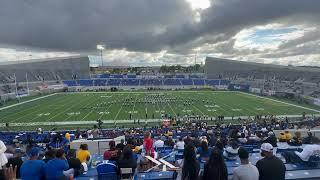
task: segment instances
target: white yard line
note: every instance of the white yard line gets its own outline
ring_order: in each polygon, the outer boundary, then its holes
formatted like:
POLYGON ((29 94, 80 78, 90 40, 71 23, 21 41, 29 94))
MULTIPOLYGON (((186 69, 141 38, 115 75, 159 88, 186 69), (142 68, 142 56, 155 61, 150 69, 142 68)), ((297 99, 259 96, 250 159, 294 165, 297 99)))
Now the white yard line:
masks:
MULTIPOLYGON (((123 107, 123 104, 121 104, 121 106, 119 110, 114 118, 114 122, 115 121, 121 111, 123 107)), ((127 97, 126 95, 126 98, 129 97, 130 93, 127 97)))
MULTIPOLYGON (((41 113, 41 111, 43 111, 40 107, 38 110, 34 111, 31 112, 18 118, 13 120, 14 121, 9 121, 12 123, 16 122, 21 119, 29 116, 29 115, 41 113)), ((41 117, 39 116, 37 116, 32 119, 27 121, 32 122, 37 119, 41 117)), ((58 106, 58 108, 54 108, 52 109, 57 109, 63 106, 58 106)), ((38 106, 37 104, 37 107, 41 105, 40 103, 38 106)), ((62 100, 60 99, 58 102, 59 102, 62 100)))
POLYGON ((138 95, 136 93, 134 103, 132 111, 131 115, 132 113, 132 119, 134 114, 135 114, 134 111, 136 103, 136 102, 138 95))
MULTIPOLYGON (((102 120, 100 119, 106 114, 102 113, 99 117, 98 120, 102 120)), ((110 104, 106 110, 105 112, 107 112, 113 104, 110 104)), ((83 119, 84 119, 84 118, 83 117, 83 119)))
MULTIPOLYGON (((81 120, 82 121, 94 111, 95 110, 92 110, 84 116, 81 120)), ((95 100, 91 102, 84 107, 86 107, 90 104, 99 99, 99 97, 93 99, 95 100)), ((100 101, 99 100, 99 102, 100 102, 100 101)))
POLYGON ((0 108, 0 111, 6 109, 17 106, 23 104, 35 101, 41 99, 49 97, 58 94, 56 93, 52 94, 51 94, 43 96, 29 100, 21 102, 20 103, 14 104, 0 108))
MULTIPOLYGON (((68 108, 63 111, 62 111, 59 113, 58 113, 52 117, 46 120, 47 121, 49 121, 58 116, 66 112, 72 108, 76 105, 78 104, 76 103, 75 103, 68 108)), ((78 101, 78 99, 76 98, 74 98, 74 101, 78 101)), ((67 103, 63 106, 69 105, 71 103, 67 103)), ((85 97, 84 99, 86 100, 85 97)))
POLYGON ((246 95, 248 95, 264 99, 270 100, 276 102, 281 103, 292 106, 297 107, 308 110, 313 111, 319 113, 320 113, 320 110, 316 110, 316 109, 309 108, 302 106, 289 103, 273 99, 269 98, 256 95, 242 92, 238 92, 246 95))

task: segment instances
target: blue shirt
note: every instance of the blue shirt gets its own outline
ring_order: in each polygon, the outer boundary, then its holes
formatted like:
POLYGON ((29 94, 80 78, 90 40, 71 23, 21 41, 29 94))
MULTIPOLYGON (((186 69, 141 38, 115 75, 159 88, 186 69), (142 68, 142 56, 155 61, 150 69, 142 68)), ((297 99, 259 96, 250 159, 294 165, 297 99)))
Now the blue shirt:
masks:
POLYGON ((69 166, 67 160, 55 158, 49 161, 48 162, 45 169, 46 177, 47 180, 50 180, 61 179, 59 178, 64 177, 63 171, 68 170, 69 168, 69 166))
POLYGON ((28 160, 24 162, 21 167, 20 170, 21 179, 24 180, 39 180, 43 179, 43 178, 45 174, 45 166, 46 164, 41 160, 28 160))
POLYGON ((200 146, 197 151, 197 154, 199 154, 201 158, 209 158, 211 154, 212 149, 210 148, 208 148, 208 151, 204 151, 200 146))

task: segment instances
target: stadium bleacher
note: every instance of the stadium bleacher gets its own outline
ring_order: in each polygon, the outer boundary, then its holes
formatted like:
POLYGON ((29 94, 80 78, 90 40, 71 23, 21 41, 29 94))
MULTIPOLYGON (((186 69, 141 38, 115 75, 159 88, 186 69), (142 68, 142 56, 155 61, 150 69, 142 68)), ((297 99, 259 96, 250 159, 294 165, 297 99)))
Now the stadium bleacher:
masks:
POLYGON ((230 80, 214 79, 203 79, 199 78, 195 79, 190 79, 180 76, 180 78, 167 78, 166 79, 160 78, 137 78, 136 75, 126 75, 128 76, 120 75, 116 75, 114 74, 112 75, 101 74, 97 76, 101 78, 95 78, 92 80, 87 79, 83 79, 77 80, 77 82, 72 81, 74 80, 69 80, 63 81, 64 84, 68 86, 124 86, 159 86, 163 85, 168 86, 206 86, 204 85, 211 86, 227 86, 230 84, 230 80))
MULTIPOLYGON (((126 142, 134 149, 135 146, 139 147, 139 144, 134 144, 139 140, 143 141, 144 136, 142 135, 143 131, 153 131, 152 136, 154 140, 161 139, 165 142, 164 146, 155 148, 158 155, 158 161, 162 162, 164 160, 169 163, 174 164, 184 158, 184 150, 174 148, 174 146, 169 146, 165 144, 170 137, 177 142, 177 138, 183 137, 186 143, 190 139, 195 142, 203 137, 208 137, 209 148, 212 148, 210 137, 216 133, 216 136, 223 138, 227 134, 233 131, 236 126, 217 129, 214 127, 206 127, 202 125, 202 130, 192 131, 193 127, 191 126, 185 126, 178 128, 151 128, 143 130, 142 129, 114 130, 100 130, 100 138, 115 138, 121 135, 125 135, 126 142), (169 132, 174 132, 170 135, 164 135, 169 132), (208 133, 212 129, 214 134, 208 133)), ((55 137, 60 134, 63 136, 67 133, 72 134, 70 138, 70 143, 80 137, 79 135, 89 136, 88 132, 70 131, 59 131, 54 133, 46 132, 26 132, 22 133, 16 132, 0 132, 0 138, 5 144, 10 145, 18 139, 21 145, 26 145, 32 142, 34 146, 45 143, 48 144, 59 144, 58 147, 64 147, 64 140, 57 142, 55 137)), ((281 156, 283 152, 298 150, 305 147, 307 145, 297 146, 291 146, 286 143, 288 142, 279 142, 274 151, 275 156, 283 160, 286 168, 285 177, 286 180, 316 179, 320 178, 320 161, 318 160, 311 165, 304 163, 293 164, 285 162, 281 156)), ((154 179, 170 179, 175 180, 179 175, 179 171, 175 171, 175 169, 167 170, 154 170, 150 167, 144 170, 137 170, 133 175, 135 179, 143 180, 154 179)), ((88 179, 97 179, 101 178, 97 170, 97 165, 105 160, 103 152, 99 153, 92 153, 92 160, 88 165, 89 167, 87 171, 74 178, 81 180, 88 179)), ((260 146, 263 141, 258 142, 249 142, 245 144, 238 143, 239 145, 245 148, 250 154, 249 161, 253 166, 261 159, 263 158, 260 153, 260 146)), ((230 160, 226 159, 225 162, 228 172, 229 179, 232 179, 234 169, 240 165, 241 162, 238 157, 236 160, 230 160)), ((136 152, 138 164, 146 161, 143 153, 134 151, 136 152)), ((200 172, 204 172, 204 166, 206 162, 199 157, 200 167, 200 172)), ((43 152, 47 151, 46 146, 38 146, 43 152)), ((89 141, 83 139, 81 143, 89 143, 89 141)), ((120 176, 116 171, 113 175, 116 177, 120 176)), ((238 129, 241 130, 242 126, 238 129)), ((227 147, 228 143, 224 146, 227 147)))

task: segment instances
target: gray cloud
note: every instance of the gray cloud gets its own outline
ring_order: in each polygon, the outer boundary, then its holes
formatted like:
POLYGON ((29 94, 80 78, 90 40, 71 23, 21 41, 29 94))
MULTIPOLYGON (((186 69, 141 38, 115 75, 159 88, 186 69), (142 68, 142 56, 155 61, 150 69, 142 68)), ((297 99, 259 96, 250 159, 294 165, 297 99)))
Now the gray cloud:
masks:
MULTIPOLYGON (((211 7, 201 12, 201 22, 197 23, 193 20, 191 7, 183 0, 109 0, 105 1, 101 0, 53 0, 45 0, 39 1, 27 0, 23 1, 19 0, 5 0, 0 3, 0 20, 1 24, 0 35, 0 42, 4 43, 64 50, 83 50, 94 49, 97 42, 104 42, 111 48, 124 48, 134 51, 159 51, 162 49, 174 49, 182 51, 180 46, 191 42, 191 46, 205 42, 205 40, 197 41, 200 37, 216 36, 223 33, 225 38, 209 38, 211 44, 231 37, 242 29, 248 27, 294 16, 304 17, 309 15, 319 17, 320 7, 320 1, 308 0, 258 0, 212 0, 211 7)), ((306 19, 300 18, 305 22, 311 19, 306 19)), ((187 45, 186 48, 191 49, 187 45)))

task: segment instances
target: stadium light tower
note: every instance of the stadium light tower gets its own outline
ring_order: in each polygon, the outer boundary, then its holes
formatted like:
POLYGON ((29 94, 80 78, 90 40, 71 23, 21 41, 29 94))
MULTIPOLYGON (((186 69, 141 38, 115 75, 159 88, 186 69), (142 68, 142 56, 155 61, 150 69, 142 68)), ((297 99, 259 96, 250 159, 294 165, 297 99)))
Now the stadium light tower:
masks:
POLYGON ((101 51, 100 52, 101 61, 101 65, 103 68, 103 50, 105 49, 105 45, 103 44, 99 44, 96 46, 97 50, 101 51))

